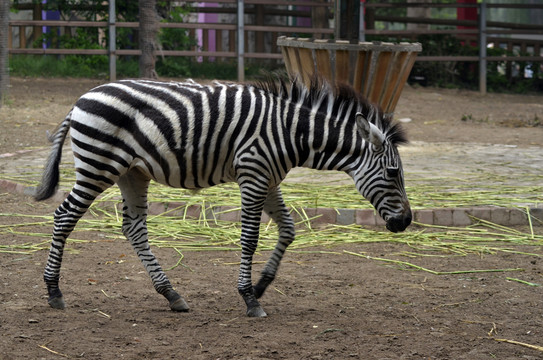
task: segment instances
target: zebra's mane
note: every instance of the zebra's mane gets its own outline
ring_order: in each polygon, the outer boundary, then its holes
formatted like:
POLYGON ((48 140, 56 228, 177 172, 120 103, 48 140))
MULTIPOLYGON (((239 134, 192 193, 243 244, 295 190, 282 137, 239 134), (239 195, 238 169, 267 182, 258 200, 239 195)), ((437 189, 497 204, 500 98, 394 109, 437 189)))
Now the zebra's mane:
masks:
MULTIPOLYGON (((406 133, 400 123, 392 121, 392 116, 387 115, 375 104, 371 103, 351 86, 345 83, 341 83, 333 86, 327 81, 320 77, 313 77, 308 88, 300 79, 290 80, 284 76, 276 75, 270 75, 252 85, 256 87, 272 94, 286 100, 301 104, 319 112, 325 112, 336 116, 343 114, 347 111, 361 112, 364 117, 379 128, 391 144, 399 145, 408 143, 406 133)), ((355 116, 348 116, 353 122, 355 116)))

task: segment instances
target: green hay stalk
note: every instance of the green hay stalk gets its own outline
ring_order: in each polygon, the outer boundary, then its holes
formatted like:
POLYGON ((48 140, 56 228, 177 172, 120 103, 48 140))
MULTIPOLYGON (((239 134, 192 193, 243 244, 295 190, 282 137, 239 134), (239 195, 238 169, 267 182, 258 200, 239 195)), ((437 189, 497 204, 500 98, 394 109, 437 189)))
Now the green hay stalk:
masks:
POLYGON ((534 287, 538 287, 541 285, 539 284, 530 282, 515 278, 507 277, 506 276, 506 280, 513 281, 526 285, 534 287))
MULTIPOLYGON (((405 245, 414 250, 399 253, 405 257, 427 256, 464 256, 470 254, 493 254, 503 252, 540 256, 542 255, 518 251, 511 247, 520 245, 539 246, 543 245, 543 236, 530 233, 526 234, 519 231, 487 222, 481 222, 476 226, 466 227, 426 226, 419 230, 396 234, 366 229, 356 225, 330 225, 315 227, 310 226, 310 218, 305 218, 297 224, 297 239, 289 249, 297 251, 318 247, 328 247, 355 244, 386 242, 405 245)), ((171 248, 175 251, 214 251, 218 250, 233 251, 240 250, 239 239, 241 228, 239 223, 217 220, 217 216, 207 204, 200 203, 208 214, 196 219, 187 219, 186 212, 180 216, 169 216, 170 210, 163 214, 149 217, 148 228, 151 245, 163 248, 171 248)), ((122 221, 118 213, 107 216, 102 215, 102 209, 96 208, 96 216, 85 216, 79 222, 76 231, 81 232, 98 232, 108 239, 124 239, 121 229, 122 221)), ((0 226, 0 234, 16 235, 25 238, 49 239, 52 223, 47 217, 36 216, 35 219, 40 220, 0 226), (32 227, 33 231, 25 231, 25 227, 32 227)), ((277 226, 270 222, 261 226, 261 238, 258 251, 272 250, 277 240, 277 226)), ((50 242, 41 240, 35 246, 26 249, 33 251, 40 249, 48 249, 50 242)), ((0 244, 2 251, 21 251, 12 245, 0 244)), ((85 240, 74 240, 75 235, 69 239, 69 243, 85 240)), ((298 210, 301 215, 308 215, 298 210)))
MULTIPOLYGON (((426 176, 417 179, 418 174, 412 174, 406 178, 407 186, 406 190, 413 208, 419 209, 494 205, 494 206, 526 208, 528 204, 537 204, 543 202, 543 175, 527 174, 523 180, 527 185, 518 184, 510 185, 510 177, 488 171, 479 173, 463 174, 466 178, 456 179, 435 177, 430 179, 426 176)), ((309 183, 289 182, 288 178, 282 185, 282 191, 286 202, 288 206, 302 209, 311 207, 346 208, 371 208, 370 204, 359 195, 351 183, 344 185, 331 185, 320 183, 309 183)), ((189 191, 169 188, 152 182, 150 187, 149 196, 149 201, 167 204, 171 202, 184 202, 188 204, 200 204, 204 201, 209 204, 236 206, 240 204, 239 190, 236 184, 231 183, 219 185, 196 193, 189 191)), ((24 184, 37 185, 41 175, 30 168, 28 173, 18 174, 3 174, 1 178, 24 184)), ((74 182, 74 172, 68 163, 62 170, 60 189, 69 190, 74 182)), ((119 191, 115 188, 108 191, 110 199, 120 198, 119 191)))
POLYGON ((497 269, 487 269, 471 270, 449 271, 437 271, 425 268, 408 262, 397 260, 375 257, 369 256, 348 251, 344 250, 344 253, 360 257, 378 261, 386 262, 413 268, 417 270, 427 272, 434 275, 452 275, 474 273, 502 272, 521 271, 525 270, 521 268, 497 269))
POLYGON ((531 218, 530 209, 527 205, 526 210, 526 212, 528 219, 530 229, 531 233, 532 239, 534 238, 534 232, 531 218))
MULTIPOLYGON (((543 246, 543 236, 537 234, 527 204, 537 204, 543 202, 543 186, 529 185, 509 185, 509 177, 498 174, 458 174, 465 177, 452 182, 450 178, 416 178, 417 174, 406 180, 409 185, 407 189, 413 208, 482 206, 488 204, 526 209, 530 229, 528 233, 479 219, 476 225, 465 227, 432 226, 416 224, 423 229, 396 234, 365 229, 355 225, 336 225, 316 226, 311 224, 312 217, 307 214, 306 208, 325 207, 338 209, 343 208, 371 208, 370 204, 357 193, 353 185, 331 185, 316 183, 284 182, 282 188, 285 202, 300 219, 297 223, 297 239, 288 249, 304 253, 316 248, 326 248, 354 244, 386 242, 406 245, 411 249, 398 254, 411 258, 419 256, 465 256, 469 254, 493 254, 501 252, 542 256, 516 250, 515 246, 543 246)), ((149 192, 149 201, 164 204, 165 213, 148 217, 150 244, 154 246, 173 249, 180 254, 187 251, 239 251, 240 224, 218 220, 219 213, 238 210, 241 202, 238 186, 234 184, 224 184, 197 192, 175 189, 152 183, 149 192), (188 219, 188 212, 191 205, 199 205, 201 210, 199 219, 188 219), (232 210, 217 212, 213 209, 217 206, 233 206, 232 210), (174 208, 167 206, 173 202, 185 204, 174 208)), ((4 217, 16 217, 24 219, 20 223, 0 225, 0 234, 9 235, 1 238, 12 239, 14 234, 23 239, 27 247, 21 249, 0 239, 0 252, 31 252, 49 248, 49 243, 41 238, 49 239, 52 228, 52 215, 36 216, 6 213, 0 215, 0 220, 4 217), (29 244, 26 239, 39 238, 29 244)), ((108 239, 124 239, 121 229, 122 217, 117 207, 121 197, 116 186, 106 192, 92 205, 88 215, 81 219, 76 230, 85 232, 94 231, 99 232, 108 239)), ((271 223, 262 225, 258 251, 272 250, 277 240, 277 226, 271 223)), ((41 174, 30 168, 27 174, 3 174, 2 178, 31 185, 36 185, 41 174)), ((68 163, 62 170, 60 189, 68 190, 74 182, 74 174, 68 163)), ((527 183, 543 184, 543 176, 528 174, 527 183)), ((70 237, 69 244, 75 242, 70 237)), ((182 259, 174 267, 181 265, 182 259)))

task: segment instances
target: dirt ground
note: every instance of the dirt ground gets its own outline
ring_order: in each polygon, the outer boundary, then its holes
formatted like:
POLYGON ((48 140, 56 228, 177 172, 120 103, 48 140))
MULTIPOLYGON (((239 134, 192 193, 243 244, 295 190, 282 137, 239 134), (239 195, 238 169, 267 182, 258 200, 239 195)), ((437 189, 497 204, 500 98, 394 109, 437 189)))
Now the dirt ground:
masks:
MULTIPOLYGON (((413 120, 405 124, 410 140, 415 141, 440 142, 492 143, 525 146, 543 144, 543 95, 478 94, 477 92, 448 89, 423 88, 406 86, 395 112, 395 119, 409 118, 413 120)), ((40 79, 12 78, 8 105, 0 108, 0 154, 47 145, 45 131, 53 129, 64 118, 80 95, 104 81, 92 79, 40 79)))
MULTIPOLYGON (((63 312, 49 308, 42 275, 47 255, 44 251, 27 254, 0 253, 0 359, 53 359, 70 358, 93 359, 512 359, 541 359, 543 355, 543 286, 529 286, 512 278, 543 285, 542 246, 511 246, 511 250, 525 253, 500 252, 457 256, 442 253, 408 259, 397 254, 408 249, 406 245, 383 243, 317 248, 311 253, 287 252, 278 277, 261 301, 269 317, 263 319, 245 318, 243 303, 236 290, 239 253, 213 251, 184 253, 183 265, 166 272, 191 307, 188 313, 171 313, 164 298, 155 293, 143 268, 127 242, 106 240, 97 233, 78 233, 77 238, 93 241, 69 244, 63 265, 61 285, 68 306, 63 312), (436 275, 347 254, 344 250, 367 255, 409 261, 426 268, 443 272, 482 269, 512 269, 507 271, 436 275)), ((396 118, 411 118, 406 126, 412 141, 491 143, 521 146, 542 146, 543 127, 537 125, 543 118, 542 96, 487 95, 455 90, 407 88, 396 111, 396 118)), ((0 155, 47 145, 44 134, 63 118, 79 95, 100 82, 86 79, 25 79, 13 78, 9 103, 0 110, 0 155)), ((9 214, 52 214, 58 204, 49 202, 37 203, 22 195, 0 192, 0 227, 26 220, 9 214)), ((153 250, 165 269, 175 265, 180 255, 169 248, 153 250)), ((25 234, 0 235, 0 245, 36 242, 35 238, 25 234)), ((263 253, 256 256, 255 275, 269 254, 263 253)), ((47 233, 52 229, 37 226, 27 231, 47 233)), ((539 226, 535 233, 543 234, 539 226)))

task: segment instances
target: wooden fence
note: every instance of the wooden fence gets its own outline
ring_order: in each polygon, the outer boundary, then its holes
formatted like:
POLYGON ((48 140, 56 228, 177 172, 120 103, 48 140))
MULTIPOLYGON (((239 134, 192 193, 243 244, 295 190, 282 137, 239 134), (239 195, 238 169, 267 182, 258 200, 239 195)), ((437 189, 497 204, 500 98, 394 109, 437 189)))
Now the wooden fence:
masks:
MULTIPOLYGON (((543 5, 525 4, 478 4, 392 3, 374 2, 363 5, 361 22, 365 25, 360 35, 362 40, 367 36, 378 35, 397 40, 414 39, 421 34, 449 34, 479 45, 480 51, 479 56, 459 56, 455 54, 445 54, 438 56, 418 56, 417 61, 479 62, 480 74, 486 74, 486 65, 488 61, 512 62, 526 61, 539 63, 543 61, 543 40, 526 37, 536 35, 543 39, 543 24, 534 25, 488 21, 487 9, 500 8, 543 9, 543 5), (399 6, 409 8, 477 8, 478 20, 452 20, 423 17, 404 17, 381 15, 379 10, 399 6), (516 52, 516 56, 487 56, 486 49, 489 44, 516 52), (408 24, 423 24, 428 28, 395 30, 385 29, 391 23, 408 24)), ((200 2, 193 10, 193 14, 216 14, 223 17, 230 16, 230 23, 207 22, 161 23, 159 27, 185 29, 194 37, 198 31, 201 43, 189 50, 162 50, 160 56, 183 56, 221 59, 238 58, 238 80, 243 80, 244 59, 262 59, 281 60, 281 53, 275 43, 278 36, 305 36, 319 38, 333 38, 335 32, 328 23, 334 2, 296 0, 284 1, 262 0, 215 0, 211 2, 200 2), (269 24, 268 19, 274 16, 281 20, 277 25, 269 24), (293 19, 304 24, 293 24, 293 19)), ((107 55, 111 58, 110 78, 115 79, 115 56, 142 54, 139 49, 66 49, 47 47, 33 48, 31 44, 41 34, 43 26, 65 29, 65 31, 79 27, 93 27, 114 33, 116 28, 138 28, 138 22, 79 21, 41 20, 36 19, 40 12, 34 9, 34 20, 10 20, 9 25, 9 53, 14 54, 54 54, 107 55), (13 41, 15 31, 20 34, 18 44, 13 41)), ((486 93, 486 76, 481 76, 480 90, 486 93)))

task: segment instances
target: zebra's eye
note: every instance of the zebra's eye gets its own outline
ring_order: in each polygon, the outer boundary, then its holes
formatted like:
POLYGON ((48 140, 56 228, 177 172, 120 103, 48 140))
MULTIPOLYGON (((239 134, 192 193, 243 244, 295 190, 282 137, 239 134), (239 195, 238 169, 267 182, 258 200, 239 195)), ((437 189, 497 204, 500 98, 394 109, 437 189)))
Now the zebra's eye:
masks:
POLYGON ((386 169, 387 176, 391 178, 396 178, 398 176, 399 172, 399 168, 396 168, 390 167, 386 169))

